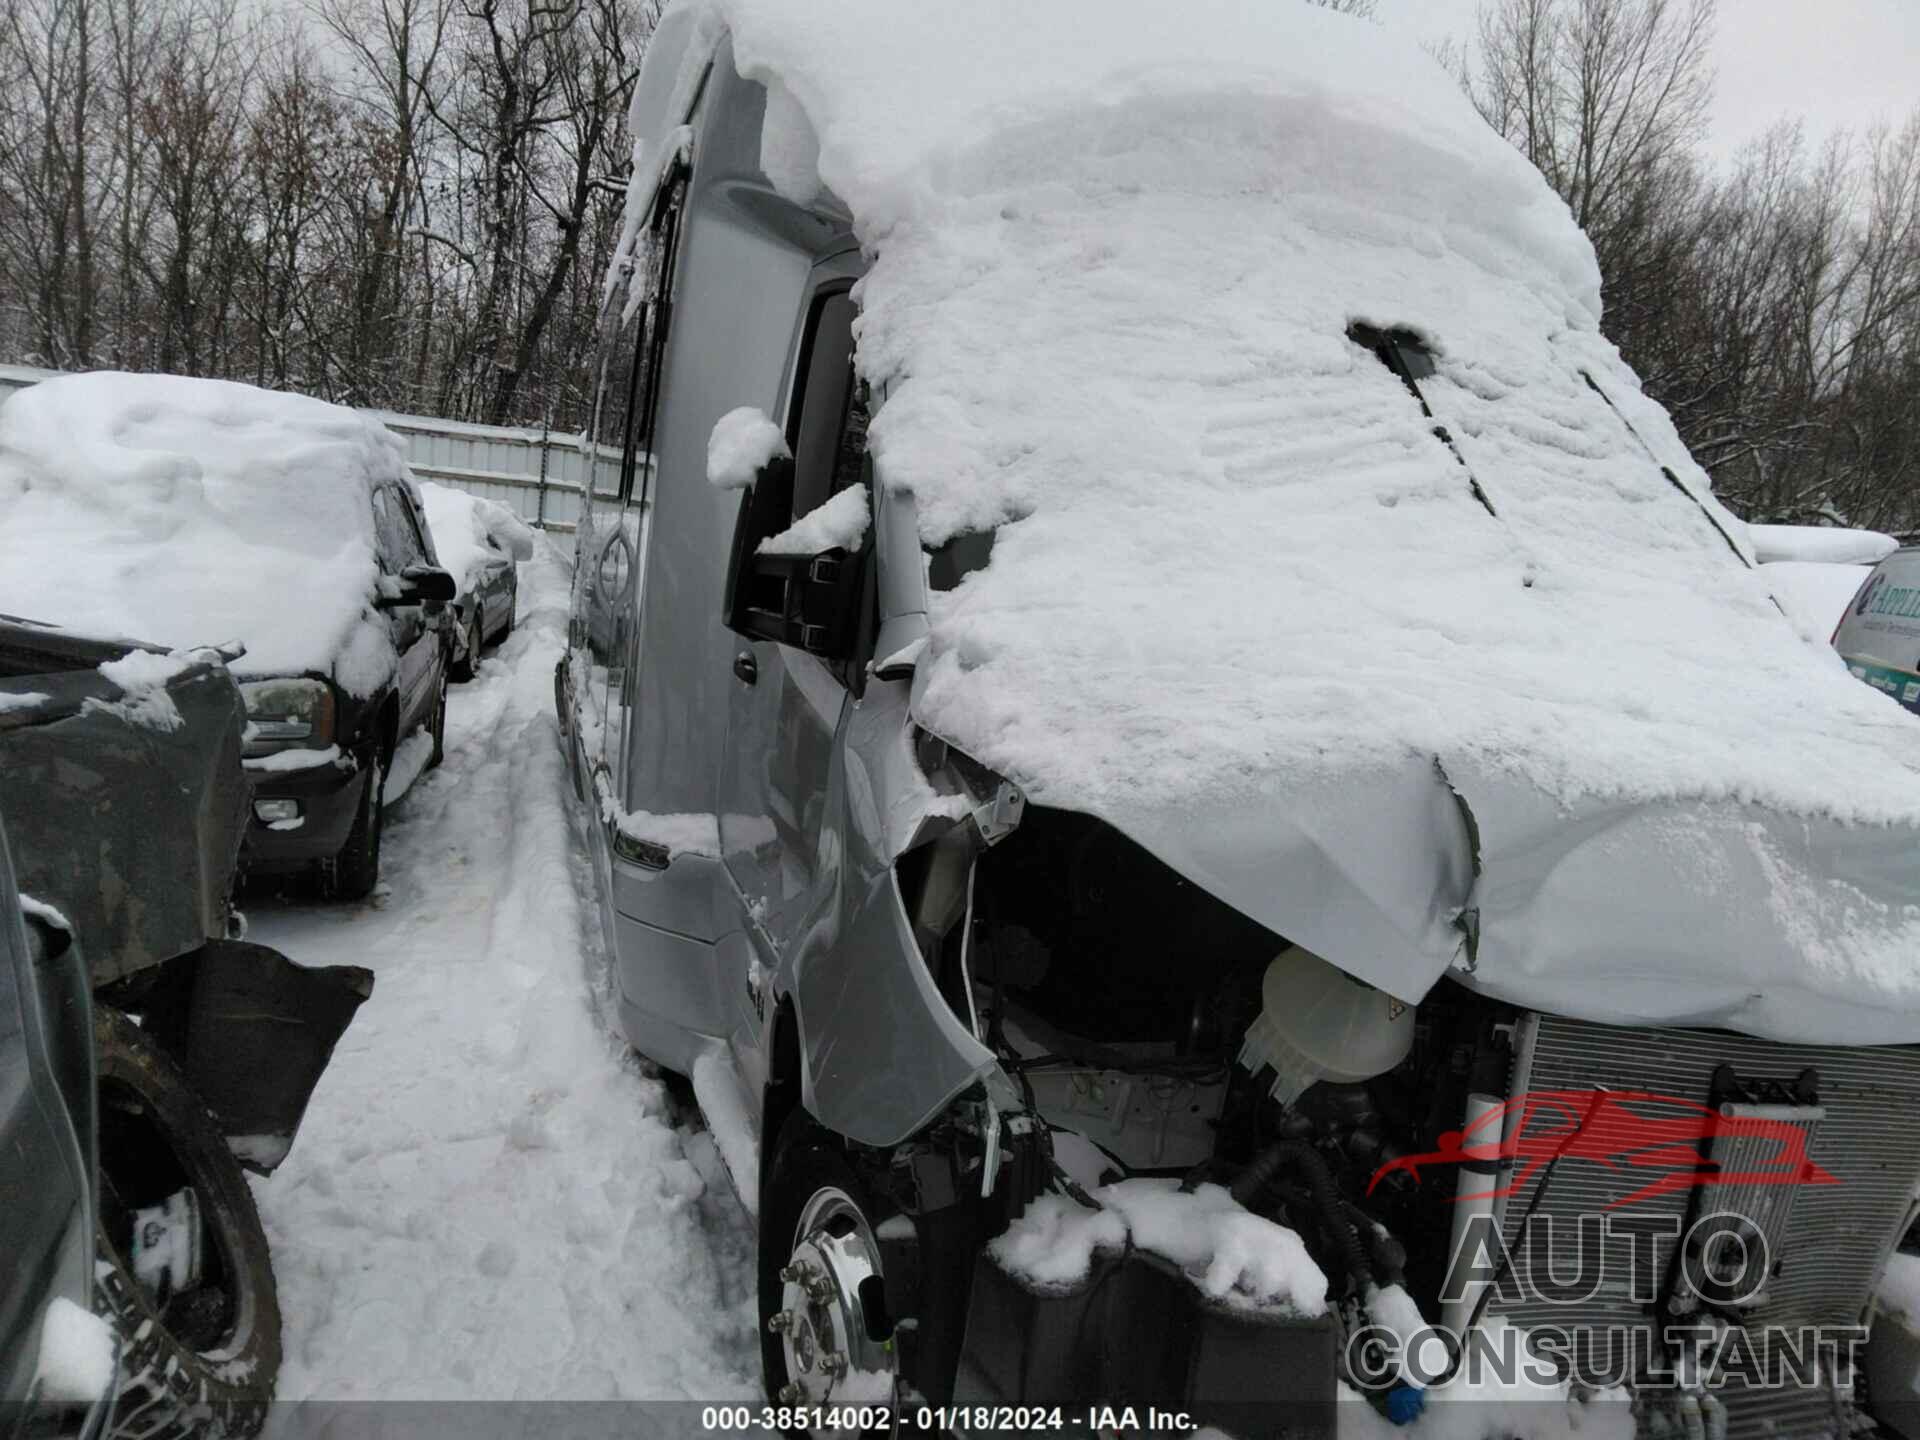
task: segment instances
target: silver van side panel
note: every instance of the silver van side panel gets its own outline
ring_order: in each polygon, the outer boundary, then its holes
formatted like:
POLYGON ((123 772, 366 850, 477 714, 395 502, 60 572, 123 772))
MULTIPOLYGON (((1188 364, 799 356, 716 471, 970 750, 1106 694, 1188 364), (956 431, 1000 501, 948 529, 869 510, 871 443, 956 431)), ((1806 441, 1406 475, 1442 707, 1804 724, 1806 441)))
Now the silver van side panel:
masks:
POLYGON ((617 1008, 622 1029, 635 1049, 661 1064, 685 1075, 699 1052, 725 1032, 724 1008, 717 988, 719 977, 712 944, 616 914, 614 926, 617 960, 614 969, 617 1008))
MULTIPOLYGON (((693 119, 692 163, 655 426, 645 579, 637 623, 622 802, 629 812, 718 815, 738 638, 721 624, 724 584, 740 495, 714 489, 704 478, 708 437, 719 416, 746 404, 782 416, 808 297, 822 281, 857 278, 865 266, 835 200, 799 208, 777 196, 758 167, 765 89, 736 75, 727 45, 720 48, 693 119)), ((764 998, 791 1000, 801 1040, 801 1100, 826 1126, 876 1146, 905 1139, 981 1078, 997 1078, 996 1094, 1012 1096, 990 1053, 947 1006, 920 956, 895 881, 892 863, 938 799, 912 760, 906 684, 872 681, 861 701, 841 704, 826 782, 815 872, 831 879, 774 967, 764 998)), ((626 864, 595 843, 611 929, 621 1025, 638 1050, 681 1071, 719 1040, 733 1039, 739 1071, 752 1083, 765 1081, 764 1028, 777 1008, 748 986, 757 928, 723 862, 681 853, 662 871, 626 864)), ((910 499, 881 496, 876 509, 877 587, 890 634, 925 634, 925 574, 910 499)))

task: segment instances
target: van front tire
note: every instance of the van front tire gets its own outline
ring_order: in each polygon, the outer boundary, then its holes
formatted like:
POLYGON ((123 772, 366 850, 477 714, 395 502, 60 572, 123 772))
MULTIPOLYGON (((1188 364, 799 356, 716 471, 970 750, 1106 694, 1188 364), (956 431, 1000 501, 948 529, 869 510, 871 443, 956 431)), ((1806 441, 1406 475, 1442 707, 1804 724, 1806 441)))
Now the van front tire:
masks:
POLYGON ((763 1378, 768 1401, 775 1406, 887 1405, 899 1394, 892 1368, 897 1351, 890 1338, 883 1342, 857 1319, 873 1309, 883 1321, 878 1248, 871 1235, 883 1220, 836 1139, 798 1109, 784 1125, 763 1187, 758 1232, 758 1285, 763 1378), (852 1252, 869 1252, 874 1279, 843 1299, 838 1277, 822 1276, 809 1235, 837 1234, 852 1252), (810 1365, 797 1372, 788 1357, 797 1348, 814 1356, 857 1350, 855 1369, 864 1373, 822 1395, 822 1366, 810 1365), (797 1286, 805 1283, 796 1266, 817 1284, 825 1280, 818 1305, 796 1305, 797 1286), (807 1326, 808 1342, 798 1348, 788 1342, 794 1326, 807 1326), (891 1377, 892 1394, 876 1394, 891 1377))

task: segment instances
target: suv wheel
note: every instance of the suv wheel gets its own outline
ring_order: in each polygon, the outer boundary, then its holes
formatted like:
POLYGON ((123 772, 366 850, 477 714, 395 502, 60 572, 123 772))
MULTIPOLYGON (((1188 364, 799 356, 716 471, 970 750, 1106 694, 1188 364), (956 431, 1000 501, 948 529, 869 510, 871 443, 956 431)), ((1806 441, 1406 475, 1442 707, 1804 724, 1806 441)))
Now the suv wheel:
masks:
POLYGON ((122 1344, 113 1433, 174 1440, 220 1433, 237 1440, 254 1435, 265 1421, 281 1357, 281 1320, 266 1239, 248 1183, 211 1117, 174 1064, 130 1018, 107 1005, 95 1003, 95 1044, 100 1122, 96 1308, 114 1327, 122 1344))
POLYGON ((430 770, 439 766, 444 759, 446 718, 450 685, 447 675, 443 672, 434 706, 426 727, 432 741, 432 750, 424 768, 430 770))
POLYGON ((323 886, 334 899, 361 900, 371 893, 378 879, 382 823, 382 803, 386 765, 384 753, 376 751, 363 786, 361 801, 352 827, 339 855, 329 862, 324 862, 323 886))
POLYGON ((453 660, 451 671, 453 680, 464 682, 472 679, 479 668, 483 639, 482 618, 480 609, 477 604, 464 629, 462 644, 463 653, 453 660))

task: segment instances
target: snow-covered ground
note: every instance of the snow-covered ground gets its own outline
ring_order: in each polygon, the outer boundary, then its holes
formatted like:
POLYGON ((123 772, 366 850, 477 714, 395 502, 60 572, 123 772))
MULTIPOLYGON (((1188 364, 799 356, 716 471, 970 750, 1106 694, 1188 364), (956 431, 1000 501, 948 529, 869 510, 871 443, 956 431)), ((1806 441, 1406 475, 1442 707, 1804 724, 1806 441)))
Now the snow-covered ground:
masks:
POLYGON ((729 1191, 710 1137, 679 1122, 664 1085, 644 1072, 607 1021, 605 955, 589 918, 592 880, 567 794, 553 718, 552 675, 565 632, 568 560, 544 540, 523 569, 517 630, 449 702, 446 761, 388 810, 381 885, 369 903, 344 907, 251 899, 252 936, 307 964, 356 963, 376 971, 376 990, 341 1042, 284 1167, 254 1185, 272 1249, 285 1328, 281 1399, 746 1399, 758 1395, 751 1226, 729 1191))

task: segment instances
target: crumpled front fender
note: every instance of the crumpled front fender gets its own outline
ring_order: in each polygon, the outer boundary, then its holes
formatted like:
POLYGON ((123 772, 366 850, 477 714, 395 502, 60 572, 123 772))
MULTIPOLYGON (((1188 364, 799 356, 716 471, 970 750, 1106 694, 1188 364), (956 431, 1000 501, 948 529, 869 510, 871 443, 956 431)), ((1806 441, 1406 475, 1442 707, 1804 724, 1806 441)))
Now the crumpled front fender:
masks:
POLYGON ((1019 1094, 988 1049, 955 1014, 936 986, 913 934, 893 867, 899 852, 953 819, 953 804, 930 788, 913 758, 904 684, 874 681, 860 704, 847 706, 830 782, 832 832, 822 843, 844 845, 838 892, 804 933, 794 951, 793 989, 802 1060, 802 1102, 824 1125, 856 1141, 880 1147, 900 1143, 939 1115, 964 1090, 983 1081, 1002 1104, 1015 1105, 1019 1094))

